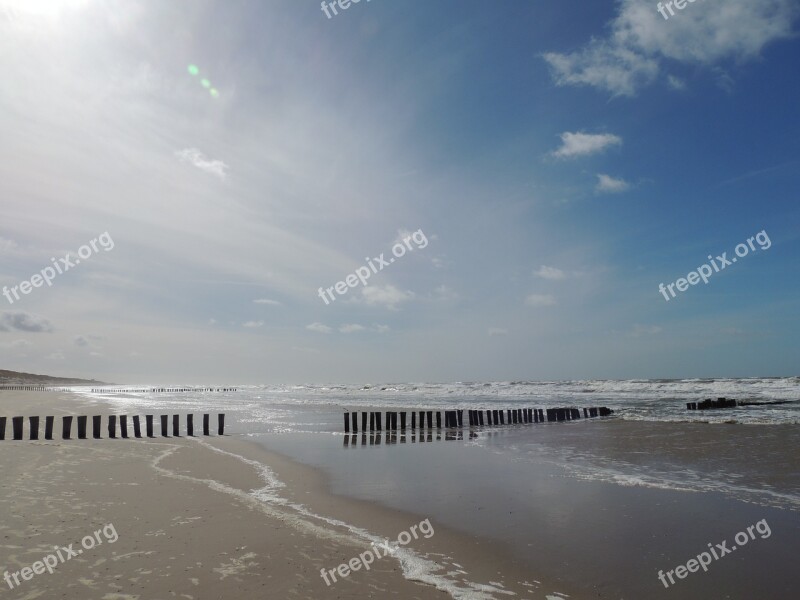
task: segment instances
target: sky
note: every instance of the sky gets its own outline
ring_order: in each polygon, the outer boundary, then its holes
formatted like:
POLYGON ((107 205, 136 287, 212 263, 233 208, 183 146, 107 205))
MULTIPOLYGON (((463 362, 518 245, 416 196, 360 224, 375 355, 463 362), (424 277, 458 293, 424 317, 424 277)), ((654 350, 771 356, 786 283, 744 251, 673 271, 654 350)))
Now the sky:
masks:
POLYGON ((318 0, 0 0, 0 364, 1 368, 126 383, 297 383, 797 376, 800 341, 800 107, 798 4, 788 0, 701 0, 658 10, 657 2, 561 0, 374 0, 323 8, 318 0))

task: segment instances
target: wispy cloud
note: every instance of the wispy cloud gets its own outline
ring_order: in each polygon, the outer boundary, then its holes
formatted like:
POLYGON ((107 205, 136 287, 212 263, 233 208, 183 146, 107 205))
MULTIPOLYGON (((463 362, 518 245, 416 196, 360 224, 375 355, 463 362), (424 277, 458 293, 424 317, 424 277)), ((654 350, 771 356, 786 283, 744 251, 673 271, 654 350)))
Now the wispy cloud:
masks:
MULTIPOLYGON (((723 8, 717 3, 696 3, 691 6, 691 15, 675 14, 667 24, 651 3, 640 0, 622 0, 619 4, 619 13, 609 26, 610 34, 605 38, 594 38, 579 50, 569 53, 544 53, 557 85, 585 85, 609 92, 615 96, 633 96, 641 88, 655 81, 660 73, 662 62, 667 59, 707 66, 726 59, 740 61, 757 58, 764 46, 773 41, 793 36, 792 25, 798 14, 798 5, 791 0, 726 0, 723 8)), ((668 83, 678 89, 674 78, 668 83)))
POLYGON ((208 159, 198 148, 186 148, 175 153, 178 158, 183 162, 190 164, 208 173, 216 176, 225 181, 227 175, 226 171, 230 167, 221 160, 214 160, 208 159))
POLYGON ((629 183, 623 179, 619 178, 615 178, 606 174, 597 174, 598 181, 594 189, 599 193, 620 193, 626 191, 631 187, 629 183))
POLYGON ((54 328, 50 321, 43 317, 26 312, 16 311, 3 311, 0 315, 0 331, 23 331, 35 333, 42 332, 52 332, 54 328))
POLYGON ((263 326, 264 325, 264 321, 247 321, 242 324, 243 327, 248 328, 259 328, 263 326))
POLYGON ((312 331, 319 333, 329 334, 333 331, 332 328, 321 323, 316 322, 308 325, 306 327, 307 330, 312 331))
POLYGON ((282 304, 278 301, 273 300, 269 299, 264 298, 260 299, 253 300, 254 303, 259 304, 277 306, 282 304))
POLYGON ((531 294, 526 297, 525 302, 526 305, 534 307, 542 307, 551 306, 556 304, 556 300, 554 296, 550 295, 535 294, 531 294))
POLYGON ((359 332, 367 330, 364 326, 357 324, 346 324, 339 327, 339 331, 346 334, 359 332))
POLYGON ((590 155, 602 152, 611 146, 622 144, 622 138, 612 134, 589 134, 581 132, 565 132, 560 135, 562 142, 562 146, 552 153, 556 158, 573 158, 590 155))
POLYGON ((392 285, 380 286, 374 285, 370 285, 362 289, 362 296, 363 302, 369 305, 373 305, 382 306, 393 310, 396 309, 398 304, 409 301, 414 298, 414 293, 409 291, 403 291, 392 285))
POLYGON ((567 276, 563 270, 553 267, 542 265, 538 270, 534 272, 534 275, 544 279, 553 280, 564 280, 567 276))

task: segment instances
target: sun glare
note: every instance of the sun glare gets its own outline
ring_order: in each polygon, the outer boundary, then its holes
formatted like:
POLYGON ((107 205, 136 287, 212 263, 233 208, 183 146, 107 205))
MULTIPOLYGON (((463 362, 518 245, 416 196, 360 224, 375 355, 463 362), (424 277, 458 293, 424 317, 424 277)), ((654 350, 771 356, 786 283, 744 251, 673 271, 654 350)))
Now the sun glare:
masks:
POLYGON ((65 11, 85 8, 92 0, 0 0, 0 9, 8 9, 15 13, 55 18, 61 15, 65 11))

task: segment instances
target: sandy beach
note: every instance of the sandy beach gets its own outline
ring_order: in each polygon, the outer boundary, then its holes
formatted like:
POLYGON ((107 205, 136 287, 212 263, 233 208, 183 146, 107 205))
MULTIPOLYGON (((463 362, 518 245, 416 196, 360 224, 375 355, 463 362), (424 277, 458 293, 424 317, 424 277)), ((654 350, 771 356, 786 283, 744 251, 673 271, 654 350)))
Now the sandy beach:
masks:
MULTIPOLYGON (((206 438, 181 438, 27 441, 4 441, 2 448, 3 492, 1 497, 3 570, 13 573, 30 566, 57 547, 81 547, 81 540, 111 523, 119 538, 111 542, 107 539, 53 569, 5 590, 7 597, 23 599, 46 598, 122 600, 144 598, 261 598, 268 596, 304 598, 445 598, 449 595, 432 584, 403 578, 398 558, 388 556, 375 561, 368 571, 353 572, 327 587, 319 569, 334 569, 370 548, 370 543, 343 525, 356 523, 391 540, 422 517, 328 494, 322 475, 232 436, 206 438), (264 465, 284 484, 281 502, 269 501, 269 486, 265 486, 264 465), (312 515, 326 514, 325 521, 312 515)), ((487 589, 522 597, 538 584, 526 583, 522 569, 505 549, 451 531, 433 522, 435 535, 410 542, 415 553, 434 556, 452 570, 451 580, 469 572, 470 581, 484 581, 487 589)), ((9 415, 109 414, 112 410, 57 393, 0 392, 2 413, 9 415)), ((482 597, 479 587, 463 582, 462 597, 482 597)))

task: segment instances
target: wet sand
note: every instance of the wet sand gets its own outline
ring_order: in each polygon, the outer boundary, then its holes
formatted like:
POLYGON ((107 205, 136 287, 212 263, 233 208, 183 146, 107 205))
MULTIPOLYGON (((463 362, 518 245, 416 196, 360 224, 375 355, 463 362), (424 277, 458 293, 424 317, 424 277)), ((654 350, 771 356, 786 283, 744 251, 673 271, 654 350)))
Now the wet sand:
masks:
MULTIPOLYGON (((54 546, 80 548, 80 540, 111 523, 119 538, 113 543, 107 540, 56 567, 6 590, 6 597, 124 600, 176 597, 189 599, 286 597, 305 598, 360 598, 393 597, 425 600, 450 597, 430 574, 447 574, 451 594, 461 598, 511 597, 545 598, 553 586, 527 581, 523 566, 504 546, 452 531, 432 518, 433 537, 413 540, 408 547, 445 567, 439 572, 424 569, 425 564, 411 561, 404 568, 424 581, 411 581, 403 576, 402 564, 391 556, 376 560, 369 571, 354 572, 328 587, 320 576, 320 568, 333 569, 370 548, 368 540, 342 524, 347 523, 391 540, 426 517, 331 495, 321 474, 232 436, 195 439, 182 438, 27 441, 3 440, 0 452, 3 477, 0 504, 3 571, 19 572, 53 551, 54 546), (279 491, 285 500, 265 499, 252 491, 266 488, 259 465, 267 465, 286 486, 279 491)), ((112 414, 112 410, 57 393, 0 392, 1 415, 56 415, 58 437, 60 414, 112 414)))

